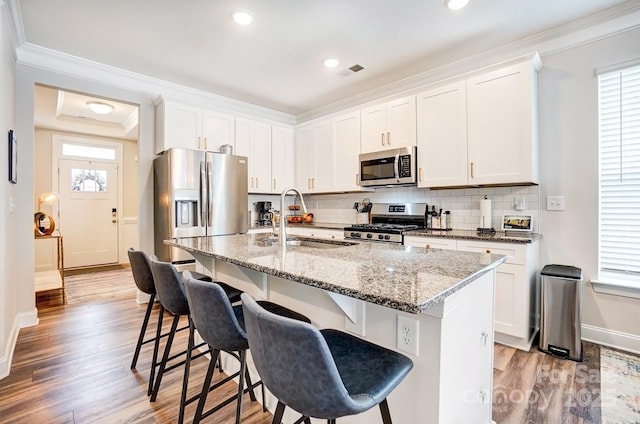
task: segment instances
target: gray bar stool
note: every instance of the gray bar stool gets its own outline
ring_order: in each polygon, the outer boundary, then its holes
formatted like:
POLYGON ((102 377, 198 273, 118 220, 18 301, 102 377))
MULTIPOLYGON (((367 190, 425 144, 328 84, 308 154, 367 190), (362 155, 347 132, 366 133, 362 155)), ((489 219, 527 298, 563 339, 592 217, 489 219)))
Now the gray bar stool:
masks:
MULTIPOLYGON (((249 347, 244 327, 243 309, 241 305, 233 306, 222 289, 218 284, 202 282, 189 277, 189 273, 185 270, 184 275, 185 279, 184 284, 190 308, 192 320, 200 335, 209 346, 211 357, 208 369, 201 392, 198 396, 199 400, 193 422, 195 424, 230 403, 236 400, 236 424, 241 423, 242 403, 242 395, 248 391, 252 401, 256 401, 253 389, 263 382, 252 383, 246 366, 246 354, 249 347), (221 351, 226 352, 240 361, 240 371, 227 377, 211 386, 211 382, 215 369, 215 365, 221 351), (237 394, 222 401, 204 413, 204 408, 208 393, 218 387, 236 377, 240 378, 237 394), (245 390, 245 377, 247 386, 245 390)), ((276 314, 294 320, 310 323, 309 319, 303 315, 277 304, 266 301, 259 301, 260 306, 276 314)), ((262 397, 263 409, 265 404, 264 387, 262 387, 262 397)), ((188 399, 188 403, 195 399, 188 399)))
POLYGON ((279 399, 272 424, 280 424, 286 405, 307 417, 326 419, 329 424, 335 424, 337 418, 360 413, 379 405, 384 424, 392 424, 386 397, 400 383, 413 367, 412 361, 403 355, 340 331, 330 329, 320 330, 309 324, 288 319, 271 313, 263 308, 246 293, 241 296, 249 344, 255 365, 265 385, 279 399))
MULTIPOLYGON (((135 370, 142 346, 155 341, 157 336, 144 340, 157 293, 150 265, 151 259, 144 251, 136 250, 131 247, 128 251, 128 255, 135 284, 140 291, 150 296, 143 321, 140 331, 130 368, 135 370)), ((147 395, 151 395, 155 376, 155 370, 158 366, 157 361, 157 346, 154 346, 153 357, 148 386, 147 395)), ((228 292, 233 302, 239 301, 242 291, 229 287, 228 292)), ((192 273, 193 278, 204 281, 212 281, 212 277, 199 273, 192 273)), ((167 337, 169 333, 165 333, 158 336, 161 338, 167 337)), ((189 327, 182 327, 175 331, 182 331, 189 327)))
MULTIPOLYGON (((188 387, 189 369, 190 360, 204 355, 208 352, 201 352, 192 357, 192 351, 206 345, 202 343, 196 346, 194 342, 194 327, 188 304, 183 287, 183 279, 174 266, 168 263, 152 260, 150 264, 157 292, 161 306, 156 335, 156 351, 159 351, 159 342, 164 312, 165 310, 172 314, 173 318, 162 358, 159 364, 158 373, 151 394, 150 401, 155 402, 165 372, 169 371, 181 366, 185 365, 178 420, 178 424, 182 424, 184 417, 184 410, 186 406, 186 395, 188 387), (187 316, 189 324, 189 332, 187 349, 171 356, 171 349, 179 321, 181 316, 187 316), (178 358, 185 354, 185 359, 169 366, 168 362, 178 358)), ((229 301, 238 297, 239 291, 223 283, 230 291, 224 293, 229 301)))

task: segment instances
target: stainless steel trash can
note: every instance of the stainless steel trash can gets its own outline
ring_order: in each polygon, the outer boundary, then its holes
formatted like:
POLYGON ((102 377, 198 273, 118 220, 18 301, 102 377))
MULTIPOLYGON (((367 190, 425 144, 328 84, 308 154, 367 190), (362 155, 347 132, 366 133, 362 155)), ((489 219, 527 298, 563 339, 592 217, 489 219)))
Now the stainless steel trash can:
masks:
POLYGON ((566 358, 576 361, 582 361, 581 323, 582 313, 582 270, 573 266, 559 265, 545 265, 541 272, 542 277, 541 290, 541 324, 539 350, 559 357, 566 358))

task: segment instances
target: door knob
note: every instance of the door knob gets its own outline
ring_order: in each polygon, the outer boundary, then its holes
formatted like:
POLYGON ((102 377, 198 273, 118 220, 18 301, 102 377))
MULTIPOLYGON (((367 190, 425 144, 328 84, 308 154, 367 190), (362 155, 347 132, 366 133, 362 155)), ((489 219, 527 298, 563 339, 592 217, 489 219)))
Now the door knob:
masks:
POLYGON ((118 221, 116 219, 112 219, 112 223, 116 223, 118 221))

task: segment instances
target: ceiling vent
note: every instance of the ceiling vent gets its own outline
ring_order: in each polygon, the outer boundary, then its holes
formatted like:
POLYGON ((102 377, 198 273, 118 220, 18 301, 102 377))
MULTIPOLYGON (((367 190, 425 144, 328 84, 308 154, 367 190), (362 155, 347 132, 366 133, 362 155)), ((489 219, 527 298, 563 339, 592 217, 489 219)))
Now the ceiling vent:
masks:
POLYGON ((338 72, 339 75, 344 76, 348 76, 354 73, 356 73, 364 69, 364 67, 358 64, 356 64, 349 67, 343 69, 338 72))

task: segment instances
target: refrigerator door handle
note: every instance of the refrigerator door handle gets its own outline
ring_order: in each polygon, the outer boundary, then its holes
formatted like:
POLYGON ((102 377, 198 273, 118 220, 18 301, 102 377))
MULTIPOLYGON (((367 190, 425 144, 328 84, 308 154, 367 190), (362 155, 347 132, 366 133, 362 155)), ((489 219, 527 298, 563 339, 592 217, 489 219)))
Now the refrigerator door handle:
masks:
POLYGON ((206 189, 207 191, 206 177, 206 173, 205 162, 201 160, 200 165, 200 179, 199 190, 200 220, 201 224, 199 225, 206 227, 207 225, 206 207, 207 203, 208 205, 206 189))
POLYGON ((208 161, 206 163, 207 188, 207 200, 206 204, 207 206, 207 228, 210 227, 213 220, 213 171, 212 169, 213 163, 208 161))

